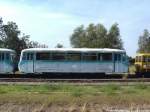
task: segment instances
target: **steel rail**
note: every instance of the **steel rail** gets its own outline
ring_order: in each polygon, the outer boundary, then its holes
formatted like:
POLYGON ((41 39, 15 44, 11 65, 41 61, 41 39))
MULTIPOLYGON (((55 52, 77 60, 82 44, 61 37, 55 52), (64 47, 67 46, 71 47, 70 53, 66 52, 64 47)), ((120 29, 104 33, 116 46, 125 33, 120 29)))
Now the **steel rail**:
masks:
POLYGON ((52 82, 50 83, 57 82, 63 82, 78 83, 102 83, 113 82, 117 82, 121 83, 126 82, 150 82, 150 78, 142 78, 126 79, 46 79, 40 78, 42 79, 38 78, 0 78, 0 82, 52 82))

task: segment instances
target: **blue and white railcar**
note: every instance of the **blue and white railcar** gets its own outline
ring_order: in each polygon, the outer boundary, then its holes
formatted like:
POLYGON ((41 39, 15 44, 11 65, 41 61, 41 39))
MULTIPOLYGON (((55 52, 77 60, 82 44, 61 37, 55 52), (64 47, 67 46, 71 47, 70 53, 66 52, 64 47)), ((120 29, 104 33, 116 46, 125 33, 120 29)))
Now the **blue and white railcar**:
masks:
POLYGON ((128 61, 125 50, 113 49, 105 49, 107 48, 102 49, 98 49, 80 48, 73 48, 69 49, 65 48, 56 48, 52 49, 44 48, 32 48, 30 49, 26 49, 21 52, 21 55, 19 64, 19 68, 20 72, 25 73, 103 73, 108 74, 119 73, 123 73, 128 72, 128 61))
POLYGON ((12 73, 14 70, 14 63, 15 51, 13 50, 8 49, 0 48, 0 74, 7 73, 12 73))

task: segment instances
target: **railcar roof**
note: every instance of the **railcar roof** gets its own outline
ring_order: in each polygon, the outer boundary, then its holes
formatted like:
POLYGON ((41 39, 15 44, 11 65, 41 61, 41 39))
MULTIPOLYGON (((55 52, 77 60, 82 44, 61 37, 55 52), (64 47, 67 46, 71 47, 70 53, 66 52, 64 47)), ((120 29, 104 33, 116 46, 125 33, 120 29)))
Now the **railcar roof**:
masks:
POLYGON ((0 52, 16 52, 13 50, 4 48, 0 48, 0 52))
POLYGON ((125 53, 125 50, 116 49, 102 48, 101 49, 95 48, 28 48, 30 49, 25 49, 21 51, 24 52, 42 52, 46 51, 44 52, 49 51, 53 51, 62 52, 66 51, 75 52, 120 52, 125 53))

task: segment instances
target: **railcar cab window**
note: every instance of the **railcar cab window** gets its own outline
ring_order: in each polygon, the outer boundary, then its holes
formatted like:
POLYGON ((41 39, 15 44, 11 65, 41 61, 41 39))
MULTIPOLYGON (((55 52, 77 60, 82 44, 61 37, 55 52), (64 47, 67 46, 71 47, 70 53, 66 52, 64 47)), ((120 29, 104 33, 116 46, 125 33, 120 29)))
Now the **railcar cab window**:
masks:
POLYGON ((27 60, 33 60, 33 53, 27 53, 27 60))
POLYGON ((67 61, 81 61, 81 53, 67 53, 66 58, 67 61))
POLYGON ((33 60, 33 53, 23 53, 22 60, 33 60))
POLYGON ((36 60, 50 60, 50 53, 46 52, 37 52, 36 55, 36 60))
POLYGON ((97 61, 97 54, 95 53, 83 53, 83 58, 82 56, 83 60, 84 61, 97 61))
POLYGON ((26 60, 26 53, 23 53, 22 56, 22 60, 26 60))
POLYGON ((52 52, 51 55, 51 60, 55 60, 56 62, 56 60, 61 61, 65 61, 65 53, 57 52, 52 52))
POLYGON ((4 59, 4 53, 0 53, 0 61, 3 61, 4 59))

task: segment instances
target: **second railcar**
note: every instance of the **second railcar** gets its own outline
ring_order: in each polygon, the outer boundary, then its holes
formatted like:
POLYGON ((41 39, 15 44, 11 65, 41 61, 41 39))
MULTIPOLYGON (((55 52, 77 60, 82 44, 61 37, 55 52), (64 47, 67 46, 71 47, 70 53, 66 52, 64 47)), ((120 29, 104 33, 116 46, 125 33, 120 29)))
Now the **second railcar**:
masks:
POLYGON ((136 55, 135 62, 136 73, 144 73, 148 72, 149 74, 150 70, 150 53, 140 53, 136 55))
POLYGON ((108 74, 119 73, 123 73, 128 72, 128 60, 126 54, 127 53, 123 50, 113 49, 98 49, 78 48, 73 48, 69 49, 65 48, 56 48, 52 49, 44 48, 33 48, 29 49, 26 49, 21 52, 21 55, 19 64, 18 68, 19 67, 20 72, 28 74, 29 73, 103 73, 108 74))
POLYGON ((14 63, 15 51, 10 49, 8 49, 0 48, 0 74, 9 73, 13 73, 15 66, 14 68, 14 63))

